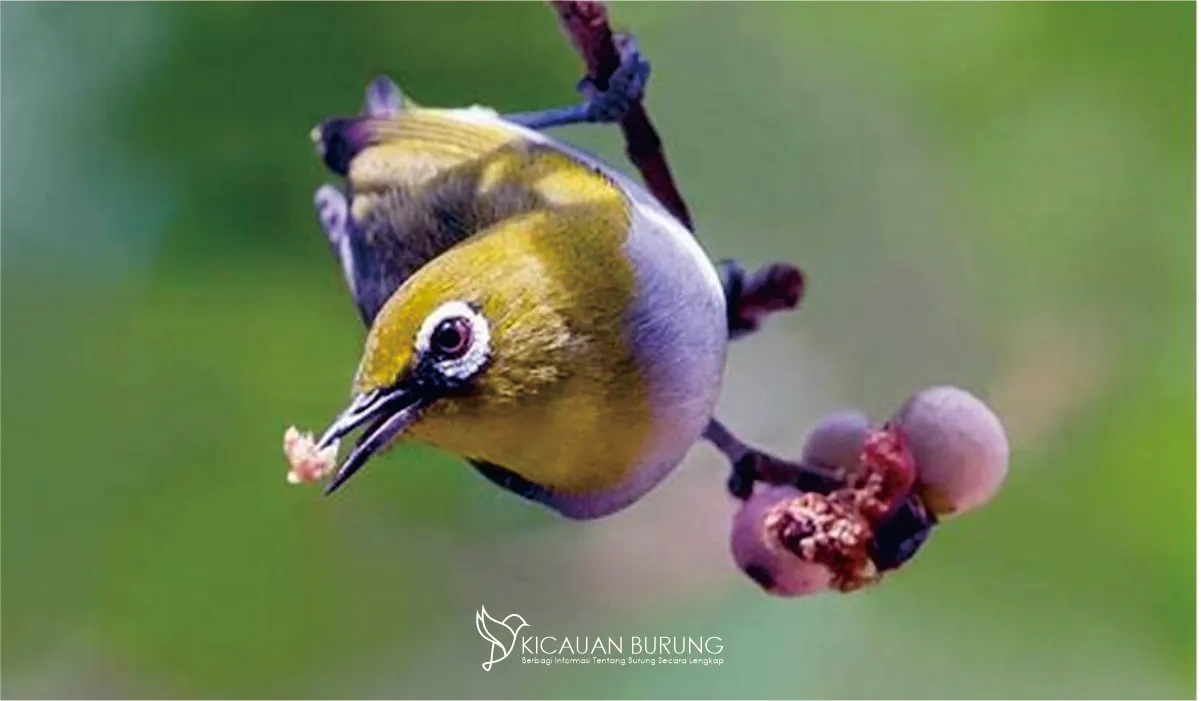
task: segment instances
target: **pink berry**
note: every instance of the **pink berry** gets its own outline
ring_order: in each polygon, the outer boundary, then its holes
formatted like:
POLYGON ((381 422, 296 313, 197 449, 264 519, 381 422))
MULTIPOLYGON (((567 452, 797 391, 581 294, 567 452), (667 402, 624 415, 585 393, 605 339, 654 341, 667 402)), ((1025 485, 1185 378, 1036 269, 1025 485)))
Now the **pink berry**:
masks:
POLYGON ((791 487, 779 486, 762 490, 751 496, 735 515, 731 537, 732 552, 738 567, 767 592, 780 597, 797 597, 821 592, 831 587, 834 577, 832 570, 824 564, 804 559, 786 546, 780 537, 780 514, 792 502, 802 497, 802 493, 791 487))
POLYGON ((845 477, 853 476, 859 470, 860 456, 866 439, 870 431, 870 422, 867 416, 856 410, 844 410, 827 415, 814 424, 805 437, 802 450, 803 459, 837 471, 845 477))
POLYGON ((1001 487, 1007 473, 1009 448, 1004 429, 996 414, 980 400, 965 390, 950 385, 923 389, 910 397, 894 415, 892 422, 900 431, 916 462, 918 479, 917 490, 928 509, 943 517, 968 511, 989 501, 1001 487))

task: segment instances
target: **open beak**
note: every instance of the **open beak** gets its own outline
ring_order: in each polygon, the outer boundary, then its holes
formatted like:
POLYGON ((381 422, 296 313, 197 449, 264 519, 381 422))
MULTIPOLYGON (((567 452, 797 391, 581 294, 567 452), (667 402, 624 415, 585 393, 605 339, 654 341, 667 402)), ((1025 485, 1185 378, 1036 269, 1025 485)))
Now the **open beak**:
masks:
POLYGON ((355 396, 349 405, 331 424, 316 445, 319 450, 329 447, 336 441, 360 426, 367 425, 354 447, 323 492, 327 495, 332 494, 370 459, 376 453, 388 445, 418 416, 420 412, 433 398, 428 392, 410 382, 402 382, 394 387, 372 390, 355 396))

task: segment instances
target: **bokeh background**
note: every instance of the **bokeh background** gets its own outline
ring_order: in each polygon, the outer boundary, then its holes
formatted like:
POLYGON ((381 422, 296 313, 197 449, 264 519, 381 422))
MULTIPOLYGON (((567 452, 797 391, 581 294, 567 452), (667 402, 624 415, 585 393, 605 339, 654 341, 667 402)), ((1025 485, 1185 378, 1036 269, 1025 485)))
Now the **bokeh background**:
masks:
MULTIPOLYGON (((318 429, 342 403, 364 336, 311 211, 311 191, 326 178, 306 136, 320 118, 355 111, 368 78, 386 71, 421 103, 526 110, 570 101, 581 68, 543 4, 3 4, 2 16, 3 258, 3 694, 8 697, 1185 697, 1195 693, 1194 306, 1194 6, 1190 3, 617 4, 614 23, 635 29, 655 67, 647 99, 713 257, 800 262, 811 284, 802 309, 733 347, 719 414, 755 444, 795 455, 806 427, 825 412, 855 405, 881 419, 918 387, 953 382, 983 395, 1006 420, 1013 447, 1010 481, 995 503, 938 531, 910 567, 865 594, 770 600, 730 565, 723 462, 705 446, 645 501, 600 523, 572 523, 497 490, 458 461, 426 448, 400 449, 377 462, 334 500, 285 484, 280 435, 291 422, 318 429), (519 612, 539 635, 721 635, 725 644, 722 667, 529 667, 508 660, 487 673, 472 615, 482 605, 495 615, 519 612)), ((584 126, 560 135, 626 168, 616 129, 584 126)))

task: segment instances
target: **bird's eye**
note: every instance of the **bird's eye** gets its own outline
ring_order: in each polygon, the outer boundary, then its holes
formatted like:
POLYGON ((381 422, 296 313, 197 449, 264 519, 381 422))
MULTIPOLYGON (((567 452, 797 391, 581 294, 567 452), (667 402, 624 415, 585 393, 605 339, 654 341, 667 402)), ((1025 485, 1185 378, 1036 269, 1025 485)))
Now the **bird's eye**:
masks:
POLYGON ((472 328, 470 322, 464 317, 451 317, 440 322, 430 337, 430 347, 442 356, 454 358, 463 355, 471 345, 472 337, 472 328))
POLYGON ((460 386, 475 376, 489 360, 491 336, 488 321, 474 304, 454 299, 441 305, 426 317, 414 340, 414 348, 427 371, 438 377, 445 384, 460 386))

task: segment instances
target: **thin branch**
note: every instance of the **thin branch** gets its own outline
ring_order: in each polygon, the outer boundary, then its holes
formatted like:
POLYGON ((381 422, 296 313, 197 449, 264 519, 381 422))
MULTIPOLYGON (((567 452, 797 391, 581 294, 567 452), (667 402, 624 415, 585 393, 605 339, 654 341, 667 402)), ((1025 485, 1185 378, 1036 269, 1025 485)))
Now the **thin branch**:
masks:
MULTIPOLYGON (((731 334, 736 338, 758 329, 763 318, 771 313, 796 308, 803 293, 803 275, 797 267, 788 263, 778 262, 764 266, 748 276, 737 264, 726 269, 737 289, 731 307, 731 334)), ((618 44, 626 39, 624 35, 614 33, 609 22, 606 3, 586 0, 548 0, 559 16, 561 26, 585 64, 589 80, 601 91, 608 86, 609 79, 620 64, 618 44)), ((652 123, 644 104, 640 101, 634 104, 620 124, 626 143, 627 155, 638 170, 651 193, 691 230, 695 229, 688 207, 676 184, 664 152, 662 141, 652 123)))
MULTIPOLYGON (((549 0, 559 17, 561 25, 586 66, 589 80, 600 90, 607 88, 610 77, 619 66, 619 56, 616 42, 624 40, 621 35, 615 35, 609 23, 606 5, 602 2, 579 0, 549 0)), ((666 158, 661 140, 644 105, 638 101, 630 109, 620 124, 626 143, 627 156, 639 171, 650 192, 674 215, 692 231, 693 223, 689 210, 677 187, 666 158)))
MULTIPOLYGON (((800 269, 788 263, 775 262, 748 274, 735 261, 725 261, 721 267, 729 303, 729 327, 731 340, 758 330, 764 317, 772 313, 795 308, 799 302, 804 288, 804 279, 800 269)), ((745 444, 714 418, 704 434, 727 458, 732 465, 728 487, 731 494, 742 499, 749 497, 756 482, 792 485, 807 491, 828 492, 842 485, 840 477, 816 466, 783 460, 745 444)), ((612 32, 605 3, 585 0, 547 0, 557 13, 562 28, 586 66, 589 81, 599 90, 604 90, 620 63, 619 46, 628 36, 612 32)), ((643 103, 639 101, 633 104, 620 124, 626 143, 627 156, 640 173, 649 191, 690 230, 695 230, 691 215, 671 173, 660 138, 643 103)))
POLYGON ((830 470, 806 461, 787 461, 746 444, 721 422, 715 418, 710 420, 703 436, 725 456, 731 465, 731 473, 727 487, 732 496, 745 500, 752 494, 754 483, 762 483, 793 486, 802 491, 828 493, 845 485, 841 476, 830 470))

